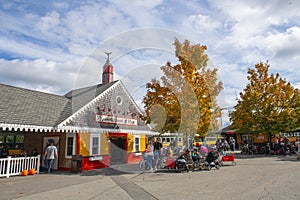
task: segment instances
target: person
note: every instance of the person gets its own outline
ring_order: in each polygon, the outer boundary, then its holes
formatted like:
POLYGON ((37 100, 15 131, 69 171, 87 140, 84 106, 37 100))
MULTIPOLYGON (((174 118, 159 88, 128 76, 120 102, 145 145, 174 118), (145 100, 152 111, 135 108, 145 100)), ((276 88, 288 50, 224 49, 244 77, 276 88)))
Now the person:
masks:
POLYGON ((159 166, 159 162, 161 154, 161 151, 162 145, 155 137, 153 145, 154 151, 154 165, 155 171, 159 166))
POLYGON ((54 141, 50 141, 50 145, 46 148, 44 156, 47 164, 47 166, 48 170, 47 168, 48 173, 52 173, 52 170, 55 158, 58 158, 58 155, 56 146, 54 146, 54 141))
POLYGON ((153 167, 152 164, 153 166, 154 152, 153 153, 154 149, 152 142, 149 142, 148 146, 147 147, 147 152, 146 150, 147 154, 147 162, 148 168, 151 170, 149 171, 153 171, 153 167))
POLYGON ((167 154, 168 158, 173 158, 173 151, 171 147, 169 145, 167 148, 167 154))
POLYGON ((0 156, 2 158, 7 158, 9 156, 9 152, 6 146, 3 146, 2 150, 0 150, 1 151, 0 156))
POLYGON ((32 153, 30 154, 33 156, 37 156, 38 154, 37 149, 33 149, 32 153))
POLYGON ((298 154, 297 159, 300 160, 300 138, 297 138, 297 142, 296 140, 295 144, 297 148, 298 153, 297 151, 298 154))
POLYGON ((266 146, 266 150, 265 152, 268 156, 270 153, 270 143, 267 143, 266 146))
POLYGON ((229 149, 229 145, 226 139, 225 138, 222 144, 222 147, 224 151, 228 151, 229 149))
POLYGON ((230 140, 231 151, 235 151, 236 150, 235 147, 235 141, 234 137, 231 137, 230 140))

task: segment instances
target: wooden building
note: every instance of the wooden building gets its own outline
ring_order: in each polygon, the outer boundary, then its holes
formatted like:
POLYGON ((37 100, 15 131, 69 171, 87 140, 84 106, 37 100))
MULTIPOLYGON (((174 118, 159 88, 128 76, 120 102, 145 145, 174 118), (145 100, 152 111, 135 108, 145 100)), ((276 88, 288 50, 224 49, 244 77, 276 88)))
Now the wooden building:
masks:
POLYGON ((36 151, 43 155, 43 151, 49 139, 54 140, 59 152, 59 157, 54 165, 54 169, 71 170, 72 155, 82 155, 82 170, 86 170, 107 167, 113 164, 138 162, 141 157, 141 152, 145 150, 148 137, 155 134, 150 129, 148 125, 141 119, 142 113, 122 82, 113 80, 113 67, 110 62, 108 54, 107 61, 103 67, 102 84, 95 85, 88 87, 75 89, 62 96, 58 95, 45 93, 7 85, 0 84, 0 139, 2 148, 6 147, 17 156, 21 152, 28 155, 36 151))

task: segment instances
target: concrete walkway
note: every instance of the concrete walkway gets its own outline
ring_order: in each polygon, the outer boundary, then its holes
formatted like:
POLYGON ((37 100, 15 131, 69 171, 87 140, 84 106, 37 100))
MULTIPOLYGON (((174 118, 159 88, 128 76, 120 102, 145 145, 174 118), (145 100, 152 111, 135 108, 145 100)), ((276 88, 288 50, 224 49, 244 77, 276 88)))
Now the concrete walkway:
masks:
POLYGON ((178 173, 163 171, 152 173, 138 173, 135 170, 137 166, 115 166, 111 169, 90 171, 90 172, 79 174, 65 173, 43 174, 23 177, 19 176, 0 179, 0 199, 16 199, 37 200, 46 199, 53 200, 68 199, 72 200, 115 199, 200 199, 260 199, 278 199, 300 200, 300 194, 299 190, 300 180, 300 161, 296 161, 296 157, 281 157, 271 156, 267 157, 259 156, 244 156, 241 158, 236 159, 237 165, 233 166, 228 165, 223 167, 219 170, 205 171, 196 171, 188 173, 178 173))

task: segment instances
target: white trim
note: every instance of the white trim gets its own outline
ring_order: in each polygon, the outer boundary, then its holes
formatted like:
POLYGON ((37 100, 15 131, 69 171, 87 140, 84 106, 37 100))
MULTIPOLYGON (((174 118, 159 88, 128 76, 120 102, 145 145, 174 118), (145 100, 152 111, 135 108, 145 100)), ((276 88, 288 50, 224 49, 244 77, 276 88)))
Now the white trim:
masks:
MULTIPOLYGON (((121 86, 129 98, 130 100, 138 111, 140 115, 143 115, 142 111, 140 109, 132 97, 129 93, 127 89, 122 82, 123 81, 119 81, 121 82, 121 86)), ((151 128, 150 124, 146 124, 149 128, 150 130, 151 128)))
POLYGON ((65 124, 71 121, 74 120, 75 117, 83 112, 87 109, 89 108, 98 101, 98 100, 106 95, 121 83, 120 82, 119 79, 117 82, 108 88, 103 92, 96 97, 84 106, 70 116, 58 125, 58 126, 62 126, 67 125, 65 124))
POLYGON ((140 135, 134 135, 134 151, 135 153, 140 151, 141 140, 140 135), (139 140, 139 148, 137 151, 136 146, 135 139, 138 138, 139 140))
POLYGON ((90 133, 90 155, 98 155, 100 154, 101 146, 100 148, 101 142, 101 134, 99 133, 92 132, 94 133, 90 133), (98 149, 96 154, 93 153, 93 138, 98 138, 98 149))
POLYGON ((67 133, 66 136, 66 140, 65 145, 66 143, 65 150, 65 158, 71 158, 73 157, 71 156, 75 154, 76 140, 76 135, 74 134, 67 133), (68 145, 67 141, 68 143, 68 138, 69 138, 72 137, 73 139, 73 144, 72 155, 68 156, 67 153, 67 149, 68 145))
POLYGON ((140 109, 137 105, 133 98, 132 97, 129 93, 128 91, 122 82, 121 80, 120 83, 120 84, 123 89, 127 95, 131 102, 131 104, 132 102, 134 106, 139 113, 139 114, 143 114, 140 109))
POLYGON ((46 126, 28 125, 14 124, 0 123, 0 128, 2 128, 4 130, 8 129, 10 131, 15 130, 13 131, 17 131, 19 129, 21 131, 30 131, 32 132, 33 130, 43 132, 63 132, 76 133, 76 131, 81 130, 77 127, 70 127, 72 126, 64 127, 52 127, 46 126))
POLYGON ((85 127, 71 126, 63 126, 61 125, 57 127, 36 126, 30 125, 11 124, 1 123, 0 128, 3 128, 4 130, 8 128, 10 131, 19 129, 22 131, 34 131, 32 130, 43 132, 52 132, 50 131, 57 132, 61 132, 72 133, 74 134, 78 132, 84 133, 95 132, 99 132, 103 133, 110 132, 119 133, 117 132, 122 132, 139 135, 141 134, 152 135, 156 135, 160 133, 156 132, 144 130, 140 130, 124 129, 114 129, 94 128, 85 127))

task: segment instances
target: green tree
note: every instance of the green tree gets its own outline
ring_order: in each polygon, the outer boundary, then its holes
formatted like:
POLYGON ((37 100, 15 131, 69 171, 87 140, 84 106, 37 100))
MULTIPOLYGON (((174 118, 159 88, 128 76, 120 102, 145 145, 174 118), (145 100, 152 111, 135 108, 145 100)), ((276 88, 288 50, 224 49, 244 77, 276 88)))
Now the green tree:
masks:
POLYGON ((207 64, 208 62, 208 57, 206 53, 207 47, 199 44, 191 45, 189 41, 185 39, 184 43, 180 43, 176 38, 174 43, 175 49, 175 54, 178 59, 179 63, 173 66, 169 61, 161 69, 164 75, 160 81, 155 79, 146 84, 147 92, 143 100, 145 110, 147 123, 155 124, 153 130, 158 131, 162 133, 167 132, 179 132, 184 134, 193 136, 196 134, 204 136, 211 130, 218 128, 218 121, 217 119, 220 115, 220 109, 217 103, 217 97, 222 89, 222 82, 218 81, 217 76, 217 68, 209 69, 207 64))
POLYGON ((233 128, 235 128, 238 133, 249 133, 251 134, 268 133, 270 141, 272 135, 281 132, 291 131, 298 127, 299 127, 299 117, 300 100, 299 91, 294 89, 294 87, 288 82, 280 77, 278 73, 269 75, 269 64, 260 62, 261 63, 256 64, 254 69, 248 69, 248 74, 247 78, 249 82, 246 86, 243 92, 240 93, 240 97, 234 111, 230 114, 230 118, 233 123, 233 128))

